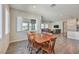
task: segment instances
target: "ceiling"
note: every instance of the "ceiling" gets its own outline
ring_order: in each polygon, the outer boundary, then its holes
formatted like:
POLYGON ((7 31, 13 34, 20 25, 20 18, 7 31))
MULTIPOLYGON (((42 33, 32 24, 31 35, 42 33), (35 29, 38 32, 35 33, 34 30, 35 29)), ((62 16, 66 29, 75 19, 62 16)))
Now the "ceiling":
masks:
POLYGON ((79 4, 57 4, 53 6, 50 6, 53 4, 11 4, 10 6, 13 8, 20 9, 18 10, 26 11, 39 15, 43 16, 43 20, 46 21, 56 21, 67 18, 77 18, 78 17, 79 19, 79 4))

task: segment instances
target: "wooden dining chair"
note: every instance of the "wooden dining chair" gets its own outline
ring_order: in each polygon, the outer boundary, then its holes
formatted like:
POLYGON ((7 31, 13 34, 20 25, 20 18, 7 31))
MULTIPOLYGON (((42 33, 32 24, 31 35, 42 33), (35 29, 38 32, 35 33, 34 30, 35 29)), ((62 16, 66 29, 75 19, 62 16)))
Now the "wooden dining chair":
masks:
POLYGON ((28 34, 28 39, 30 48, 29 46, 29 49, 30 53, 33 53, 34 50, 36 54, 37 52, 37 51, 40 47, 40 46, 35 40, 35 36, 36 38, 37 34, 33 32, 32 32, 28 34))
MULTIPOLYGON (((55 39, 51 39, 51 40, 42 44, 42 49, 43 53, 51 54, 52 52, 55 53, 54 49, 56 40, 56 37, 55 39)), ((46 38, 48 37, 44 38, 44 39, 48 39, 46 38)))
POLYGON ((47 44, 46 42, 44 46, 43 44, 42 50, 44 53, 51 54, 52 52, 55 53, 54 48, 55 45, 54 44, 52 45, 51 46, 49 41, 47 44))
POLYGON ((52 45, 51 49, 54 54, 55 54, 55 49, 54 51, 56 40, 56 38, 53 39, 55 40, 51 40, 51 47, 52 45))
POLYGON ((34 36, 34 32, 28 32, 27 36, 28 34, 28 42, 27 49, 28 47, 30 52, 32 48, 31 48, 33 44, 34 36))

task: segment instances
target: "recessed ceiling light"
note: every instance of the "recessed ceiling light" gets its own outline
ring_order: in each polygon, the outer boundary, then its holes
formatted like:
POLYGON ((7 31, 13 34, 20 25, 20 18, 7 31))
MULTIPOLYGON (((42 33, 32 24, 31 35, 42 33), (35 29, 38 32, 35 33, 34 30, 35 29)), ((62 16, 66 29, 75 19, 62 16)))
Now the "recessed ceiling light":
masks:
POLYGON ((50 7, 55 7, 57 5, 55 4, 51 4, 50 7))
POLYGON ((33 4, 33 8, 36 8, 35 4, 34 6, 33 4))

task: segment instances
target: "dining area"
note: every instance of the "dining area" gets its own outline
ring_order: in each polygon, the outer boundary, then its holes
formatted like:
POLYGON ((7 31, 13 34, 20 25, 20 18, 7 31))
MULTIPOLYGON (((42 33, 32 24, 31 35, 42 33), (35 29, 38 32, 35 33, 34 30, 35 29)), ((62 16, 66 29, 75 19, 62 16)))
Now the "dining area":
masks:
POLYGON ((46 33, 40 33, 32 32, 28 32, 27 36, 28 34, 28 44, 27 48, 29 49, 31 55, 32 54, 38 54, 41 50, 41 54, 53 54, 51 53, 55 54, 55 49, 54 51, 55 45, 55 43, 57 38, 54 34, 45 32, 46 33))
MULTIPOLYGON (((6 48, 6 54, 65 54, 69 53, 67 54, 76 53, 74 54, 78 53, 79 55, 79 40, 78 30, 79 22, 78 24, 79 19, 77 17, 75 18, 69 18, 68 16, 67 20, 63 18, 65 20, 61 20, 59 17, 57 14, 58 17, 56 17, 60 19, 56 19, 58 20, 53 19, 53 15, 55 16, 56 16, 57 12, 56 13, 55 15, 53 13, 55 12, 53 11, 51 10, 53 9, 46 7, 49 6, 50 6, 50 4, 42 5, 44 4, 39 5, 41 4, 36 4, 34 5, 40 8, 36 8, 36 10, 32 8, 32 9, 29 8, 33 7, 33 4, 26 4, 22 5, 20 4, 18 5, 14 4, 9 6, 10 8, 10 16, 11 16, 9 21, 7 19, 9 14, 7 14, 6 13, 8 13, 8 12, 7 8, 3 8, 1 9, 6 9, 6 11, 5 11, 6 17, 4 22, 3 18, 1 21, 6 24, 4 25, 1 23, 2 25, 1 26, 3 30, 7 30, 5 32, 1 31, 1 33, 6 35, 1 35, 3 40, 0 41, 2 41, 1 44, 2 49, 0 50, 4 50, 3 46, 4 47, 6 48), (8 35, 5 34, 10 34, 9 35, 8 37, 8 35), (5 42, 4 40, 5 37, 6 39, 5 40, 5 42), (41 10, 40 11, 40 12, 37 11, 41 10), (49 11, 48 12, 48 13, 45 12, 49 11), (9 40, 6 41, 6 40, 7 39, 9 40), (7 46, 7 47, 4 46, 8 45, 7 46), (20 7, 23 6, 22 8, 20 7), (47 17, 46 15, 47 13, 47 17), (10 21, 10 23, 8 22, 10 21), (4 36, 7 35, 5 36, 7 36, 7 37, 4 36), (22 10, 23 9, 25 10, 22 10), (43 10, 44 9, 46 10, 43 10), (33 11, 34 10, 36 11, 33 11), (27 11, 29 12, 26 12, 27 11), (51 17, 48 17, 49 16, 51 17), (7 28, 4 28, 5 27, 7 28)), ((60 13, 63 13, 59 11, 62 11, 58 9, 60 9, 64 10, 62 9, 66 8, 65 11, 67 11, 66 9, 72 10, 73 8, 74 7, 74 9, 75 9, 75 7, 78 7, 78 5, 57 5, 56 10, 60 13), (69 6, 72 8, 67 8, 67 6, 69 6)), ((75 10, 73 10, 71 13, 73 13, 73 14, 70 14, 74 16, 74 14, 73 12, 78 10, 75 10)), ((64 15, 63 17, 65 17, 64 15)))

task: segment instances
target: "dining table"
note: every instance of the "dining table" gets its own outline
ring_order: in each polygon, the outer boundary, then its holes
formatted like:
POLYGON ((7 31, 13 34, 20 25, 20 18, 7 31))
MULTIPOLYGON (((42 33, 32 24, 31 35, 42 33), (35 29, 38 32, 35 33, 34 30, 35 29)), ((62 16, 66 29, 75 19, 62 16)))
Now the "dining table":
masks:
POLYGON ((55 40, 57 37, 56 36, 52 34, 53 35, 44 34, 40 34, 42 35, 36 35, 35 39, 34 39, 36 43, 37 43, 41 46, 40 47, 36 53, 37 53, 41 50, 42 46, 41 47, 42 44, 51 40, 55 40))
POLYGON ((35 41, 40 44, 41 44, 48 41, 53 40, 55 40, 57 37, 54 35, 48 35, 42 34, 42 36, 40 35, 41 36, 37 35, 36 34, 35 41), (43 37, 43 35, 44 35, 44 36, 43 37))

